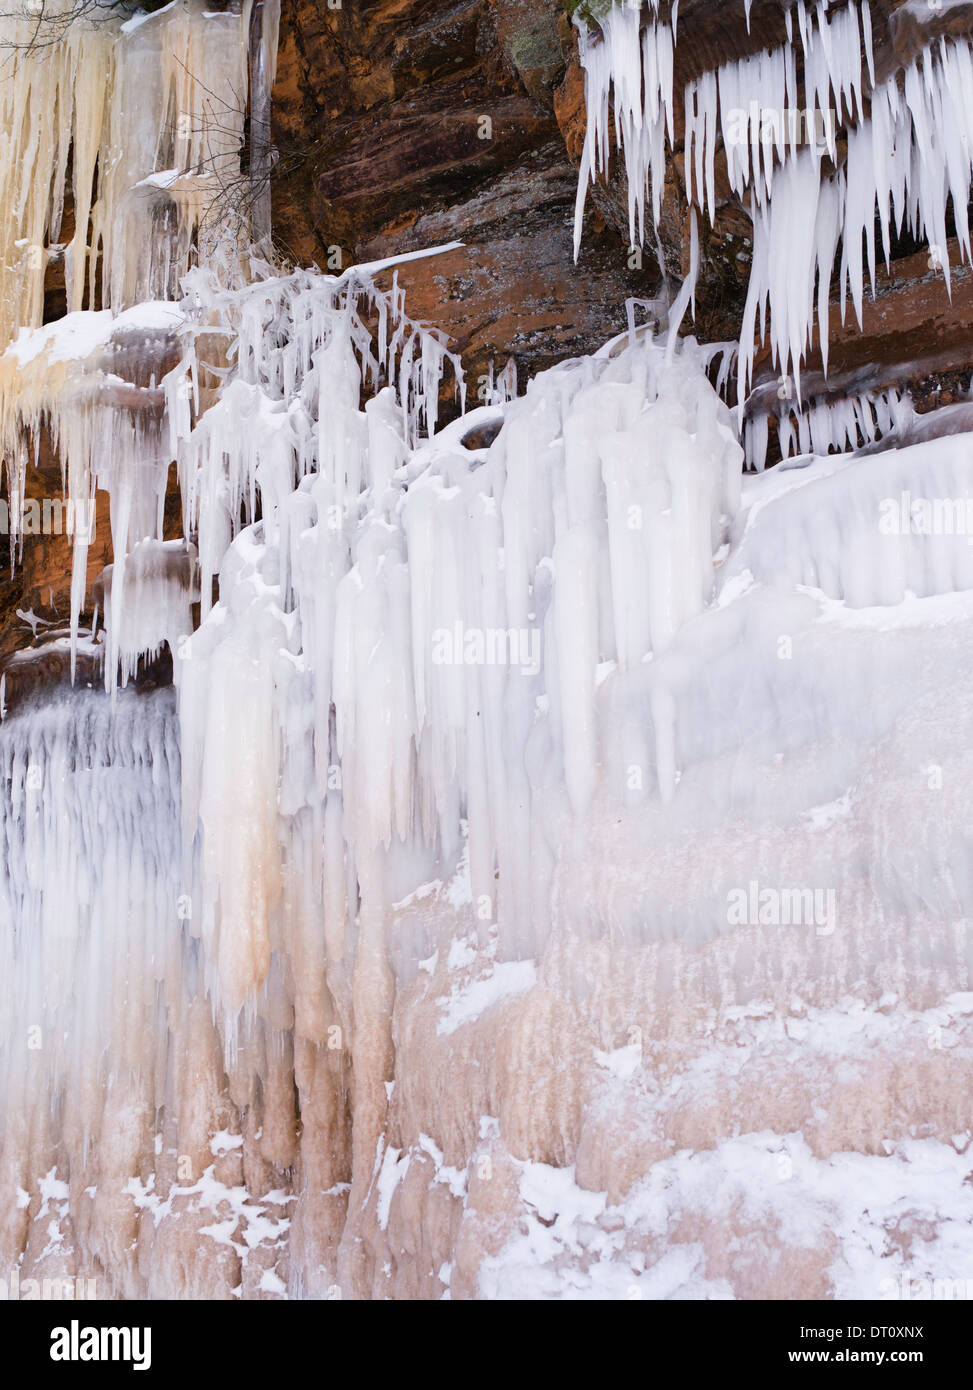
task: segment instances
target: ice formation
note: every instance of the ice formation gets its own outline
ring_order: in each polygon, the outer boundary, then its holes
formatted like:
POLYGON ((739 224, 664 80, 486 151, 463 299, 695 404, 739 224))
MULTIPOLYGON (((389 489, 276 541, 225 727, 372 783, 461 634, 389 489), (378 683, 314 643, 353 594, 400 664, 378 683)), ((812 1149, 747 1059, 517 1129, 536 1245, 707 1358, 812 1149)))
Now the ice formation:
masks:
MULTIPOLYGON (((833 273, 838 269, 842 323, 849 297, 861 324, 866 276, 875 289, 878 221, 886 263, 893 235, 907 232, 930 245, 930 265, 950 281, 946 218, 951 208, 960 254, 971 259, 968 212, 973 166, 973 48, 962 38, 942 38, 881 84, 876 84, 869 0, 836 6, 799 0, 786 11, 788 42, 705 73, 686 85, 684 143, 687 196, 712 220, 716 218, 715 163, 718 145, 725 157, 730 187, 748 206, 754 225, 753 263, 738 356, 737 389, 741 412, 751 385, 756 337, 769 333, 774 363, 801 399, 801 366, 817 330, 825 372, 828 364, 829 306, 833 273), (847 127, 847 152, 839 151, 838 133, 847 127)), ((658 224, 666 170, 666 144, 674 145, 673 29, 632 6, 613 4, 592 31, 579 19, 588 119, 576 208, 575 245, 579 247, 587 184, 609 170, 610 130, 624 159, 632 244, 644 242, 646 197, 658 224)))
POLYGON ((840 453, 871 445, 890 436, 906 416, 907 406, 901 394, 894 389, 838 395, 799 402, 793 394, 778 387, 765 410, 758 409, 752 400, 745 423, 743 439, 747 461, 757 471, 762 471, 766 463, 770 414, 776 419, 782 458, 787 459, 796 455, 840 453))
POLYGON ((6 275, 0 322, 0 342, 7 342, 18 327, 40 323, 45 271, 52 256, 64 255, 69 309, 128 306, 144 299, 173 297, 193 255, 212 250, 234 205, 233 192, 241 187, 239 157, 247 105, 251 0, 232 0, 225 10, 208 10, 204 0, 181 0, 153 13, 122 20, 119 6, 90 7, 69 22, 76 0, 47 0, 46 5, 0 18, 4 78, 0 88, 0 204, 5 208, 0 248, 6 275), (58 244, 69 177, 75 232, 69 244, 58 244))
MULTIPOLYGON (((827 368, 829 291, 834 267, 838 266, 842 322, 849 295, 861 324, 866 268, 874 292, 877 254, 875 223, 880 223, 883 252, 888 263, 891 234, 904 228, 930 245, 930 266, 941 270, 949 287, 950 273, 947 246, 947 210, 951 205, 960 252, 966 260, 971 256, 968 213, 971 179, 973 84, 973 48, 964 40, 944 40, 870 93, 870 115, 849 131, 846 166, 822 179, 819 152, 808 149, 786 163, 777 180, 776 196, 754 204, 754 260, 743 330, 743 344, 751 344, 759 313, 768 312, 774 359, 782 373, 794 372, 799 387, 801 361, 811 339, 816 304, 822 354, 827 368), (796 264, 810 273, 797 277, 787 269, 796 264)), ((753 355, 744 348, 740 366, 741 393, 748 385, 753 355)))
MULTIPOLYGON (((440 333, 411 319, 391 265, 278 274, 255 253, 242 259, 235 224, 220 249, 154 279, 161 229, 137 244, 105 241, 106 308, 75 303, 60 324, 37 327, 26 299, 16 301, 0 366, 0 433, 15 505, 45 430, 60 453, 72 499, 110 493, 113 562, 88 595, 83 537, 76 537, 72 624, 98 604, 107 691, 62 691, 0 725, 0 979, 0 1195, 0 1263, 28 1275, 94 1276, 105 1295, 202 1297, 735 1296, 883 1296, 882 1281, 968 1275, 973 1057, 973 858, 966 793, 973 770, 973 466, 966 434, 918 439, 893 393, 793 409, 784 467, 747 478, 734 416, 710 382, 733 371, 734 352, 676 336, 692 274, 659 337, 633 325, 599 352, 541 373, 518 398, 507 373, 486 405, 439 427, 440 399, 462 379, 440 333), (169 647, 175 691, 133 689, 140 666, 169 647), (163 503, 175 461, 185 538, 165 539, 163 503)), ((585 57, 639 173, 664 157, 676 28, 619 7, 585 57)), ((250 12, 167 11, 103 32, 116 100, 151 49, 197 52, 212 33, 227 91, 242 79, 263 121, 275 19, 269 4, 256 42, 250 12)), ((795 12, 816 99, 861 118, 865 75, 848 57, 868 10, 795 12)), ((721 93, 790 80, 767 56, 700 84, 693 98, 699 212, 712 207, 710 160, 721 93)), ((841 185, 820 180, 821 153, 784 151, 735 166, 762 211, 791 179, 826 203, 841 185)), ((171 190, 175 157, 152 119, 124 145, 128 171, 97 215, 106 229, 136 182, 171 190)), ((901 99, 911 130, 965 60, 941 45, 901 99)), ((802 299, 773 290, 783 351, 803 350, 802 299)), ((609 109, 593 100, 588 170, 604 169, 609 109)), ((903 178, 928 226, 942 202, 903 178)), ((632 177, 632 220, 643 217, 645 177, 632 177)))

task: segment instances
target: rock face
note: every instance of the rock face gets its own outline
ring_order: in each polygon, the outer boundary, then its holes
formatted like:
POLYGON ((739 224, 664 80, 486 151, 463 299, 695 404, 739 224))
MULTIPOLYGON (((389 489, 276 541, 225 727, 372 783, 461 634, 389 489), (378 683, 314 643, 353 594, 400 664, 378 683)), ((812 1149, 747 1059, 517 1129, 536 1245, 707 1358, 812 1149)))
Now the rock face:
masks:
POLYGON ((440 324, 461 352, 473 383, 494 363, 498 373, 513 356, 520 380, 562 358, 591 350, 624 325, 624 299, 654 293, 660 276, 651 259, 641 270, 629 270, 626 242, 592 210, 578 267, 572 261, 572 222, 578 175, 555 110, 574 40, 558 0, 470 0, 446 5, 420 0, 351 3, 333 11, 306 0, 283 0, 278 77, 274 93, 274 137, 280 156, 274 191, 274 233, 283 253, 325 268, 460 240, 464 247, 441 258, 399 269, 411 315, 440 324))

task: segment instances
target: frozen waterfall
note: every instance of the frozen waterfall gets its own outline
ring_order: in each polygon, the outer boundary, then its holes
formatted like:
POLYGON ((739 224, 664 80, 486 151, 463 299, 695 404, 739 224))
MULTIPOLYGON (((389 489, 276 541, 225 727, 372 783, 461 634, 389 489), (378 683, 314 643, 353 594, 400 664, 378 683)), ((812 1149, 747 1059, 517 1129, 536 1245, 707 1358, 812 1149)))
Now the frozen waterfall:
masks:
POLYGON ((75 536, 70 619, 52 641, 75 676, 10 709, 0 726, 0 1271, 95 1279, 103 1296, 180 1298, 751 1297, 880 1297, 883 1279, 969 1274, 973 1209, 973 821, 973 456, 965 433, 885 447, 906 409, 893 391, 792 411, 784 464, 762 472, 767 423, 740 425, 760 318, 781 372, 797 377, 816 322, 825 326, 832 268, 860 316, 866 274, 898 225, 943 245, 948 201, 967 257, 973 69, 969 44, 942 40, 896 76, 876 84, 868 3, 790 7, 788 47, 722 66, 674 92, 675 16, 618 4, 580 41, 589 105, 578 207, 616 145, 627 169, 633 243, 658 214, 678 103, 685 105, 685 164, 699 215, 713 214, 716 137, 727 148, 730 185, 753 206, 755 257, 738 363, 739 412, 713 387, 714 348, 631 326, 597 352, 536 375, 520 396, 467 410, 461 362, 441 331, 412 317, 392 260, 330 274, 271 262, 264 201, 235 202, 241 179, 267 170, 275 7, 183 1, 59 24, 41 53, 24 46, 28 18, 9 20, 10 76, 0 83, 0 438, 17 555, 28 476, 46 446, 60 457, 67 499, 108 516, 112 562, 91 582, 87 533, 75 536), (808 106, 854 121, 843 170, 827 172, 834 132, 810 148, 729 133, 730 110, 798 105, 798 70, 808 106), (43 324, 44 270, 56 254, 66 262, 67 315, 43 324), (143 673, 168 652, 173 683, 147 689, 143 673), (79 679, 79 652, 96 653, 103 683, 79 679), (260 157, 240 164, 248 109, 260 157), (76 232, 58 243, 67 180, 76 232))

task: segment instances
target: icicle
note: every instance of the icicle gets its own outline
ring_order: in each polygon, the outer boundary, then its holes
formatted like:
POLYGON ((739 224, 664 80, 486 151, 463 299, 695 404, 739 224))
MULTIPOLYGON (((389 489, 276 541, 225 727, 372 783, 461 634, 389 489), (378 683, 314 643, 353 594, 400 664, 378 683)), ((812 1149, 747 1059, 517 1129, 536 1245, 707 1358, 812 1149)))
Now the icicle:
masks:
MULTIPOLYGON (((789 8, 787 44, 705 73, 685 87, 685 175, 688 201, 715 219, 715 153, 719 129, 731 188, 741 197, 750 192, 754 210, 754 262, 741 342, 740 385, 745 394, 752 354, 746 340, 769 316, 774 359, 783 375, 793 374, 800 392, 800 364, 812 340, 815 305, 826 368, 828 290, 839 243, 842 320, 849 294, 861 324, 866 262, 873 295, 877 255, 874 224, 877 209, 887 261, 893 228, 907 212, 913 233, 927 238, 950 293, 950 260, 945 253, 947 201, 952 201, 961 253, 968 260, 972 250, 967 214, 973 171, 973 60, 968 42, 943 39, 897 75, 876 89, 871 18, 867 0, 858 0, 831 11, 821 2, 810 11, 798 0, 797 15, 803 53, 807 111, 796 110, 798 87, 789 8), (849 133, 846 166, 821 182, 821 155, 838 161, 837 126, 832 114, 858 123, 849 133), (872 114, 864 116, 866 69, 872 114)), ((610 110, 628 181, 630 235, 633 242, 643 239, 645 194, 651 186, 653 219, 659 221, 665 134, 671 139, 672 32, 652 21, 642 28, 637 7, 613 6, 600 21, 601 42, 579 21, 579 48, 585 75, 588 122, 576 208, 575 249, 578 254, 586 183, 607 171, 610 110)))
POLYGON ((893 430, 902 399, 898 391, 890 388, 886 391, 858 393, 844 399, 778 400, 770 412, 764 410, 746 418, 744 437, 746 466, 758 472, 763 471, 766 459, 770 415, 775 415, 782 455, 785 459, 797 452, 825 455, 863 448, 888 435, 893 430))
MULTIPOLYGON (((283 643, 289 672, 276 704, 260 695, 261 728, 247 735, 267 750, 294 721, 292 699, 307 702, 299 726, 311 731, 313 775, 281 749, 277 769, 282 795, 295 809, 329 790, 335 762, 340 767, 342 844, 375 908, 386 866, 403 852, 410 863, 432 863, 459 844, 459 818, 467 820, 473 895, 503 917, 511 944, 526 930, 526 900, 496 900, 495 869, 514 892, 522 847, 507 840, 511 811, 505 802, 504 744, 529 735, 538 690, 553 692, 551 718, 570 806, 581 817, 597 790, 596 672, 605 659, 636 666, 652 650, 662 650, 712 594, 712 551, 736 505, 741 453, 693 346, 645 338, 607 356, 535 378, 530 394, 488 408, 504 426, 485 456, 462 449, 458 425, 425 443, 401 438, 392 396, 384 394, 366 409, 357 495, 334 507, 348 478, 319 452, 292 472, 291 488, 260 489, 263 520, 237 537, 221 565, 221 601, 193 639, 179 689, 186 728, 184 806, 188 864, 202 852, 207 932, 214 954, 253 962, 219 986, 228 1000, 239 1000, 243 979, 258 988, 266 956, 220 944, 236 919, 218 887, 228 873, 243 875, 215 809, 229 803, 219 758, 203 762, 211 721, 222 721, 245 651, 267 671, 280 668, 283 643), (635 585, 653 595, 643 624, 624 630, 606 617, 635 585), (625 464, 643 449, 648 421, 659 442, 648 471, 625 464), (683 403, 676 416, 659 400, 665 381, 678 382, 683 403), (627 519, 636 506, 645 517, 645 537, 633 533, 627 519), (589 583, 601 565, 607 588, 589 583)), ((297 344, 290 334, 290 347, 307 365, 297 393, 312 400, 327 361, 330 417, 340 433, 343 356, 297 344)), ((207 412, 189 444, 220 461, 245 455, 254 427, 232 436, 226 431, 239 405, 224 414, 222 401, 207 412)), ((258 364, 261 379, 275 379, 282 335, 277 318, 264 317, 265 347, 242 314, 239 360, 258 364)), ((318 275, 292 283, 288 314, 306 323, 310 304, 334 303, 335 284, 318 275)), ((683 298, 688 309, 698 262, 698 236, 683 298)), ((344 330, 354 322, 351 297, 339 303, 344 330)))
POLYGON ((580 59, 584 70, 587 124, 575 212, 575 257, 580 246, 584 205, 588 183, 609 172, 609 122, 613 122, 616 140, 625 160, 629 202, 630 239, 633 245, 644 241, 644 212, 647 193, 652 190, 654 219, 658 220, 665 175, 665 136, 673 137, 673 26, 652 20, 642 30, 639 7, 614 6, 601 17, 598 36, 593 35, 583 20, 577 18, 580 59))
POLYGON ((144 299, 174 297, 194 251, 212 256, 228 238, 239 253, 249 236, 239 157, 244 132, 247 67, 241 28, 248 19, 238 11, 208 12, 204 0, 190 0, 126 22, 99 9, 72 18, 73 0, 49 0, 42 15, 0 18, 0 43, 6 56, 0 104, 0 134, 6 149, 0 181, 0 204, 5 210, 0 231, 0 259, 11 269, 14 288, 5 292, 0 319, 0 347, 8 342, 16 328, 40 323, 45 269, 55 249, 69 168, 75 196, 75 236, 64 252, 69 311, 94 308, 94 285, 100 277, 102 305, 122 309, 144 299), (94 261, 100 246, 102 274, 98 278, 94 261), (168 228, 165 235, 152 234, 160 222, 168 228), (98 168, 97 197, 91 199, 98 168))
POLYGON ((699 236, 696 212, 693 208, 690 214, 691 224, 689 273, 676 298, 669 315, 669 326, 666 352, 668 361, 672 361, 679 330, 690 306, 695 316, 695 296, 699 267, 699 236))
POLYGON ((116 566, 108 566, 96 582, 95 595, 97 604, 104 609, 108 648, 106 674, 109 690, 114 689, 116 676, 120 666, 120 682, 123 687, 135 673, 140 657, 154 658, 166 643, 175 655, 182 641, 190 638, 193 628, 191 606, 199 601, 198 566, 195 548, 181 541, 166 542, 143 540, 126 556, 124 567, 124 591, 114 583, 116 566))

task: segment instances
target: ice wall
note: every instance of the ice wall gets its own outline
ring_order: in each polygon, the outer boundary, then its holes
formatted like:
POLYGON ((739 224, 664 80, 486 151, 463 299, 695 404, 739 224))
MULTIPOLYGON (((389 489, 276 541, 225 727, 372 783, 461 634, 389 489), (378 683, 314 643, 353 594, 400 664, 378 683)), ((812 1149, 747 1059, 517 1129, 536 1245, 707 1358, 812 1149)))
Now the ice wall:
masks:
MULTIPOLYGON (((659 1269, 643 1287, 757 1293, 781 1273, 810 1295, 855 1288, 854 1249, 872 1219, 883 1233, 920 1199, 930 1222, 949 1221, 953 1198, 920 1198, 923 1176, 966 1126, 969 851, 964 815, 970 562, 967 535, 916 526, 900 498, 972 496, 965 438, 863 459, 822 460, 739 486, 740 449, 705 372, 708 353, 626 334, 600 355, 544 374, 523 397, 418 440, 387 387, 361 407, 350 394, 320 468, 321 379, 303 389, 278 357, 297 301, 341 305, 340 287, 297 277, 264 285, 259 327, 240 332, 251 381, 232 412, 213 408, 179 445, 185 478, 213 476, 247 496, 246 440, 286 397, 303 403, 271 459, 261 518, 232 541, 221 562, 220 600, 179 659, 183 837, 180 887, 210 1003, 244 1165, 289 1196, 295 1234, 255 1245, 290 1292, 409 1296, 518 1288, 548 1257, 521 1249, 517 1223, 564 1212, 566 1247, 551 1247, 550 1289, 577 1263, 577 1222, 599 1253, 586 1287, 643 1286, 629 1239, 600 1247, 600 1214, 649 1240, 638 1183, 677 1146, 706 1154, 714 1190, 724 1190, 731 1133, 771 1133, 748 1161, 798 1170, 808 1223, 822 1234, 810 1254, 790 1245, 785 1195, 770 1211, 741 1172, 743 1213, 704 1220, 712 1188, 688 1186, 693 1221, 652 1217, 659 1269), (840 1255, 829 1249, 828 1165, 849 1151, 881 1152, 887 1142, 900 1194, 876 1217, 850 1187, 840 1255), (809 895, 809 916, 779 921, 765 892, 809 895), (731 1256, 733 1233, 759 1243, 766 1269, 731 1256), (463 436, 487 421, 501 429, 489 449, 467 450, 463 436), (485 1266, 478 1236, 489 1211, 502 1238, 485 1266), (929 1147, 900 1150, 919 1112, 929 1147), (906 1077, 912 1102, 903 1108, 890 1075, 906 1077), (730 1065, 744 1033, 752 1065, 730 1065), (787 1049, 810 1029, 814 1053, 787 1049)), ((361 388, 353 316, 342 313, 324 329, 325 353, 361 388)), ((141 1222, 173 1219, 166 1188, 148 1191, 140 1175, 141 1222)), ((201 1194, 174 1184, 180 1207, 202 1222, 201 1194)), ((258 1293, 247 1252, 232 1285, 258 1293)), ((151 1277, 181 1283, 172 1267, 152 1256, 151 1277)), ((214 1253, 206 1287, 226 1287, 214 1253)), ((231 1197, 205 1188, 228 1222, 231 1197)))
MULTIPOLYGON (((67 1085, 68 1056, 43 1054, 44 1086, 9 1111, 2 1158, 16 1196, 6 1248, 25 1271, 97 1271, 113 1292, 219 1296, 467 1296, 499 1290, 767 1293, 781 1277, 810 1296, 869 1289, 854 1251, 885 1239, 907 1212, 943 1231, 961 1214, 970 1052, 968 918, 973 887, 966 821, 970 560, 963 510, 921 526, 912 499, 973 496, 964 436, 863 458, 821 459, 740 484, 741 450, 706 373, 709 352, 633 333, 531 382, 525 397, 481 410, 424 439, 420 418, 437 397, 443 345, 401 322, 361 272, 342 281, 302 274, 267 280, 233 297, 238 369, 212 407, 180 433, 178 372, 170 411, 195 540, 220 565, 220 600, 177 654, 179 777, 169 696, 89 696, 83 731, 69 705, 7 722, 10 842, 17 846, 40 817, 32 893, 11 878, 4 937, 13 975, 49 980, 62 930, 103 961, 129 895, 152 899, 152 933, 127 950, 142 993, 121 997, 48 988, 40 1025, 91 1029, 92 1045, 69 1064, 98 1079, 64 1115, 45 1100, 67 1085), (127 865, 118 901, 83 895, 68 924, 48 883, 83 848, 94 860, 127 865), (401 396, 367 373, 416 337, 401 396), (107 742, 100 793, 75 742, 107 742), (828 1175, 868 1154, 870 1177, 835 1188, 828 1175), (129 1018, 142 1051, 116 1056, 114 1037, 129 1018), (464 437, 485 423, 499 431, 489 448, 467 449, 464 437), (365 306, 377 333, 386 312, 385 351, 363 336, 365 306), (798 1181, 770 1196, 762 1172, 798 1181), (29 798, 54 777, 58 800, 29 798)), ((117 641, 129 658, 170 630, 170 599, 186 592, 188 554, 151 544, 128 559, 136 625, 117 641)), ((30 1063, 28 1048, 10 1050, 11 1087, 30 1063)), ((179 371, 194 376, 198 339, 190 332, 179 371)), ((943 1257, 922 1246, 908 1270, 943 1257)))
MULTIPOLYGON (((936 1229, 959 1205, 922 1196, 924 1175, 967 1130, 970 849, 964 821, 968 703, 961 690, 970 634, 968 530, 914 524, 910 499, 973 496, 965 438, 863 459, 819 460, 739 487, 740 450, 692 343, 670 358, 665 344, 627 334, 598 357, 545 373, 521 400, 482 415, 502 428, 488 450, 465 449, 471 418, 408 450, 391 474, 363 462, 356 505, 335 508, 333 480, 313 473, 229 549, 221 571, 221 602, 193 639, 180 679, 185 870, 202 924, 212 995, 247 1036, 237 1003, 255 991, 258 1014, 292 1006, 295 1047, 348 1049, 351 1111, 325 1131, 348 1142, 346 1215, 317 1282, 305 1266, 297 1286, 405 1296, 524 1288, 550 1257, 550 1289, 627 1287, 767 1293, 781 1276, 809 1295, 869 1287, 855 1273, 855 1242, 878 1238, 919 1202, 936 1229), (815 1241, 793 1245, 783 1193, 771 1213, 741 1169, 741 1208, 729 1216, 712 1196, 728 1182, 720 1136, 768 1131, 756 1168, 794 1173, 815 1241), (825 1234, 834 1211, 823 1174, 848 1151, 889 1155, 899 1194, 870 1219, 865 1190, 847 1189, 846 1238, 836 1256, 825 1234), (639 1183, 674 1147, 711 1155, 708 1183, 645 1230, 639 1183), (626 1225, 656 1262, 675 1261, 671 1285, 640 1273, 629 1237, 601 1249, 597 1216, 626 1225), (562 1247, 529 1243, 551 1216, 569 1227, 562 1247), (587 1218, 596 1262, 580 1254, 575 1230, 587 1218), (920 1114, 928 1148, 901 1151, 920 1114), (743 1237, 763 1252, 752 1264, 731 1254, 743 1237), (774 915, 781 891, 809 909, 774 915)), ((315 1101, 297 1077, 305 1136, 315 1101)))
POLYGON ((0 894, 3 1062, 2 1241, 4 1268, 14 1268, 26 1254, 24 1273, 73 1274, 79 1245, 92 1278, 108 1269, 119 1293, 136 1261, 126 1249, 136 1232, 135 1210, 123 1189, 153 1151, 152 1126, 172 1074, 167 1017, 184 1009, 184 968, 192 972, 191 949, 183 956, 172 894, 171 867, 178 850, 179 753, 171 693, 120 702, 112 712, 103 698, 79 693, 6 722, 0 734, 5 794, 1 803, 4 869, 0 894), (27 1195, 46 1183, 42 1219, 32 1224, 27 1195))

